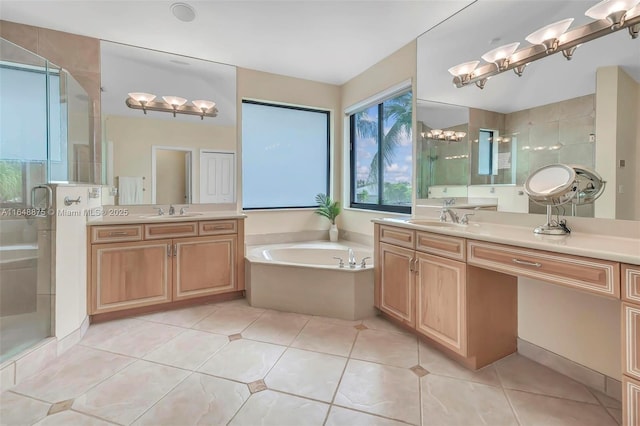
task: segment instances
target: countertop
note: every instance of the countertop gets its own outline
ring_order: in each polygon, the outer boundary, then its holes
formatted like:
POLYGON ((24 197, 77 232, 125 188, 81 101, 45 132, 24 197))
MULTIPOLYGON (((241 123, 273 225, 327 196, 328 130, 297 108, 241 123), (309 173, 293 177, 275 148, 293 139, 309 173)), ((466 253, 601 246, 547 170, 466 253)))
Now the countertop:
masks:
MULTIPOLYGON (((640 240, 635 238, 626 238, 580 232, 576 232, 563 236, 555 236, 534 234, 533 229, 529 227, 497 224, 493 223, 473 223, 448 227, 433 226, 412 224, 408 222, 409 218, 385 218, 372 220, 374 223, 397 226, 405 228, 484 241, 567 254, 575 255, 640 265, 640 240)), ((430 218, 424 220, 431 220, 437 223, 437 219, 430 218)))
POLYGON ((246 215, 235 211, 192 212, 182 216, 178 214, 172 215, 167 214, 160 216, 156 214, 125 214, 126 208, 115 206, 110 207, 106 207, 96 212, 95 216, 89 216, 87 224, 89 226, 97 225, 128 224, 136 224, 143 223, 148 224, 163 223, 184 222, 208 220, 235 219, 241 219, 246 218, 246 215))

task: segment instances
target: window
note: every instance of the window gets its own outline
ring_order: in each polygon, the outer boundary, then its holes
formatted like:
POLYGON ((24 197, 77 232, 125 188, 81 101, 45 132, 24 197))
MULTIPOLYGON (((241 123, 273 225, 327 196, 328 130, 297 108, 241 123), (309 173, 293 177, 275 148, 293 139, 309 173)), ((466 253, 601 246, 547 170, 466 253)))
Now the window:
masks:
POLYGON ((407 92, 369 107, 350 115, 351 153, 351 207, 397 212, 410 213, 412 197, 412 92, 407 92))
POLYGON ((242 107, 242 165, 243 209, 301 208, 318 206, 314 197, 319 193, 329 193, 329 112, 315 109, 277 105, 243 100, 242 107))
POLYGON ((480 129, 478 143, 478 175, 497 175, 497 165, 494 158, 497 157, 497 153, 498 143, 494 143, 494 137, 498 133, 493 130, 480 129))

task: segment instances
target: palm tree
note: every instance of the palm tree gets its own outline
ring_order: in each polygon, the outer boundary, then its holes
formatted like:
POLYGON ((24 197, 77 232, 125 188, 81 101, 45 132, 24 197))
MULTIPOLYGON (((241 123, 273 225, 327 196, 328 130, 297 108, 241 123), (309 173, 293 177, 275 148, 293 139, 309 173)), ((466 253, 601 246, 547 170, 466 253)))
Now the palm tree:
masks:
MULTIPOLYGON (((402 95, 384 102, 383 110, 384 122, 393 122, 392 126, 383 137, 381 150, 384 163, 386 165, 391 165, 395 156, 395 151, 402 138, 411 133, 412 125, 412 93, 409 92, 402 95)), ((357 135, 361 138, 376 137, 378 128, 377 120, 371 117, 365 111, 355 115, 355 125, 357 135)), ((376 153, 372 159, 368 178, 367 182, 377 182, 378 178, 378 154, 376 153)))

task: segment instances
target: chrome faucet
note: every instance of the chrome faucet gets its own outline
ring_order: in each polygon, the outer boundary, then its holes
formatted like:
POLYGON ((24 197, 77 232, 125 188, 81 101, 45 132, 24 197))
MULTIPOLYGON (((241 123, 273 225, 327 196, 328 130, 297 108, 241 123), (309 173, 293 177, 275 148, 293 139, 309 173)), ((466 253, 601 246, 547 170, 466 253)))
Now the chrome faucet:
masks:
POLYGON ((467 225, 469 221, 468 217, 474 215, 474 213, 465 213, 460 220, 459 224, 467 225))
POLYGON ((186 214, 186 212, 189 207, 188 206, 184 206, 180 208, 179 214, 182 215, 186 214))
POLYGON ((354 252, 350 247, 348 250, 348 263, 350 268, 355 268, 357 263, 356 260, 356 258, 354 252))
POLYGON ((172 204, 171 206, 170 204, 168 214, 171 215, 175 215, 175 208, 172 204))
POLYGON ((440 216, 439 218, 440 222, 446 222, 447 217, 447 213, 451 219, 452 224, 453 223, 459 223, 459 218, 456 212, 453 210, 443 206, 443 207, 440 212, 440 216))
POLYGON ((165 214, 164 209, 161 207, 152 207, 157 210, 158 210, 158 215, 162 216, 163 215, 165 214))

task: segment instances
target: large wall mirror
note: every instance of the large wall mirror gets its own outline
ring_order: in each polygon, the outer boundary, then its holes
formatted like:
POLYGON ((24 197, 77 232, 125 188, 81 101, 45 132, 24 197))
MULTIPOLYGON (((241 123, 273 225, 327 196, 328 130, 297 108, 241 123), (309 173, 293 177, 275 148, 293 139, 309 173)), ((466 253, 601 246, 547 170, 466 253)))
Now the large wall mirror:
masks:
POLYGON ((580 45, 570 61, 560 53, 529 63, 521 77, 510 71, 493 76, 481 90, 474 84, 457 89, 447 69, 464 62, 479 60, 484 53, 511 42, 521 42, 520 48, 529 46, 524 37, 541 27, 565 18, 575 18, 571 28, 593 22, 583 13, 597 1, 553 1, 484 2, 480 0, 418 38, 417 122, 417 172, 418 204, 439 204, 438 199, 457 197, 478 199, 500 211, 543 213, 545 208, 529 201, 522 187, 528 176, 540 167, 555 163, 578 164, 595 169, 608 182, 603 196, 593 205, 567 207, 564 214, 577 216, 640 220, 640 49, 640 39, 633 40, 626 29, 580 45))
POLYGON ((116 204, 176 204, 234 202, 236 134, 236 67, 227 65, 104 41, 101 44, 101 69, 104 175, 104 181, 114 189, 116 204), (187 99, 189 104, 195 100, 215 101, 218 112, 216 117, 178 114, 174 117, 171 112, 131 109, 124 103, 132 91, 155 94, 160 101, 163 96, 175 96, 187 99), (221 198, 220 181, 228 186, 221 198), (220 176, 221 172, 230 176, 220 176))

